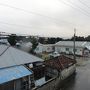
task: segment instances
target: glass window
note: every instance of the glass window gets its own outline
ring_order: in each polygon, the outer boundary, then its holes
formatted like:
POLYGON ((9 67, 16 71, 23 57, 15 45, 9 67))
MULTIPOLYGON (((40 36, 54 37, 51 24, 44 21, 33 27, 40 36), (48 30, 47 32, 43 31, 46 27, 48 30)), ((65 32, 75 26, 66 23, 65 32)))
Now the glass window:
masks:
POLYGON ((69 51, 69 48, 66 48, 66 51, 69 51))

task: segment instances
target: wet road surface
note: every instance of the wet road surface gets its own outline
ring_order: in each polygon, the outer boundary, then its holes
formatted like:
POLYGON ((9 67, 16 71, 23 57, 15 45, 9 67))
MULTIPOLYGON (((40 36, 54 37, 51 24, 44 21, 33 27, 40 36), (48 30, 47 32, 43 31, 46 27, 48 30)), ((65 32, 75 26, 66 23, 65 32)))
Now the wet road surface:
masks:
POLYGON ((90 57, 89 59, 84 61, 84 64, 80 65, 82 66, 77 66, 76 73, 75 77, 73 77, 65 83, 62 87, 63 88, 58 89, 61 90, 90 90, 90 57))

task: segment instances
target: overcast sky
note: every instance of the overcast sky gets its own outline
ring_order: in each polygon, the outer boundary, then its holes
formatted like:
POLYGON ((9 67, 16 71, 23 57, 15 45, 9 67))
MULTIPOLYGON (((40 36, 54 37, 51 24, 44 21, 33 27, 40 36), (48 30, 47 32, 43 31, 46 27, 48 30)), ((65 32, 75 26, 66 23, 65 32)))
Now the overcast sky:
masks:
POLYGON ((78 29, 77 30, 77 35, 84 36, 90 35, 90 0, 0 0, 0 31, 14 33, 28 34, 33 35, 47 36, 64 37, 71 37, 73 36, 74 28, 78 29))

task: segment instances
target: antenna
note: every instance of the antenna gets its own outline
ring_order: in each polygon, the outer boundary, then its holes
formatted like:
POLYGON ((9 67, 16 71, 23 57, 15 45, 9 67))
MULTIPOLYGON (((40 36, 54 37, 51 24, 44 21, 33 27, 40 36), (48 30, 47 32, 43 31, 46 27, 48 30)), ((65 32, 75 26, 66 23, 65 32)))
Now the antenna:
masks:
POLYGON ((76 53, 75 45, 76 33, 76 28, 74 28, 74 51, 73 49, 74 53, 74 60, 76 60, 75 51, 76 53))

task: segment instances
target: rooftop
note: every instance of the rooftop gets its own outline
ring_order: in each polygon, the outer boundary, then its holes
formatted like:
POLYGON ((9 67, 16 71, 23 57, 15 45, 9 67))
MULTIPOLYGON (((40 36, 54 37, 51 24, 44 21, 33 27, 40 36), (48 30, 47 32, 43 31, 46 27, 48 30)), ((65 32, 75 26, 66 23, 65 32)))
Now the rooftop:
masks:
POLYGON ((63 55, 61 55, 61 56, 53 58, 54 59, 47 60, 45 61, 45 65, 49 67, 54 68, 58 70, 63 70, 65 68, 69 67, 71 65, 75 64, 77 62, 75 60, 70 58, 63 55))
MULTIPOLYGON (((54 45, 61 46, 70 46, 70 47, 74 46, 74 42, 72 41, 60 41, 58 42, 54 45)), ((83 41, 75 41, 76 48, 77 47, 85 47, 87 44, 87 42, 83 41)))
POLYGON ((43 61, 43 59, 37 57, 31 54, 25 52, 17 49, 10 46, 4 45, 0 45, 0 68, 8 67, 12 66, 25 64, 30 63, 36 62, 39 61, 43 61))

